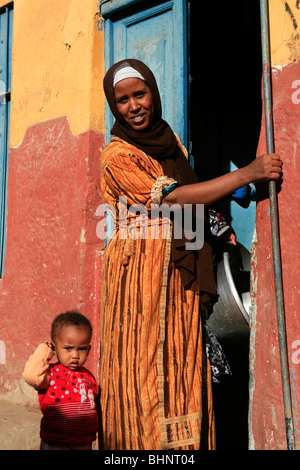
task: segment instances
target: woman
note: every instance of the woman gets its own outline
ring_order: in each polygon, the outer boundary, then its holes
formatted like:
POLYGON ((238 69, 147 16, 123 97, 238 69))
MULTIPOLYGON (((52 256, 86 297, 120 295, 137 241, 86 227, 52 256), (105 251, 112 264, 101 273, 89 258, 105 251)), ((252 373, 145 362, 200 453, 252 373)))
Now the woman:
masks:
POLYGON ((211 248, 207 240, 200 250, 188 249, 184 235, 180 238, 174 236, 174 229, 168 237, 165 226, 173 225, 167 215, 154 220, 149 216, 154 203, 171 205, 200 204, 209 205, 248 183, 280 178, 281 163, 277 154, 265 155, 256 159, 249 166, 210 181, 199 183, 186 157, 186 151, 167 123, 161 119, 161 103, 156 81, 151 71, 140 61, 128 59, 111 66, 104 79, 104 89, 108 102, 116 120, 112 129, 113 139, 103 152, 101 162, 101 185, 106 203, 115 214, 115 231, 106 248, 103 261, 103 282, 101 320, 101 345, 100 378, 104 449, 192 449, 215 449, 215 435, 210 368, 202 343, 201 311, 212 305, 216 297, 211 248), (128 211, 125 219, 120 212, 135 204, 141 204, 147 212, 137 223, 137 213, 128 211), (135 226, 134 236, 127 231, 135 226), (152 230, 155 223, 156 237, 152 230))

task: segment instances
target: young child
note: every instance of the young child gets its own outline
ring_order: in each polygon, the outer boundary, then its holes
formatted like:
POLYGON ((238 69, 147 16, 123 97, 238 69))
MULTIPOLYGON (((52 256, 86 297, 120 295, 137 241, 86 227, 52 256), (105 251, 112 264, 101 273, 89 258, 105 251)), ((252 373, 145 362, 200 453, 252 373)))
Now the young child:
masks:
POLYGON ((40 407, 43 414, 40 431, 41 443, 40 450, 91 450, 98 430, 98 415, 96 405, 98 386, 94 377, 84 366, 91 347, 92 327, 88 319, 77 311, 70 311, 57 316, 52 324, 51 333, 51 342, 41 343, 25 365, 23 377, 26 382, 38 390, 40 407), (51 360, 56 353, 58 362, 51 364, 51 360))

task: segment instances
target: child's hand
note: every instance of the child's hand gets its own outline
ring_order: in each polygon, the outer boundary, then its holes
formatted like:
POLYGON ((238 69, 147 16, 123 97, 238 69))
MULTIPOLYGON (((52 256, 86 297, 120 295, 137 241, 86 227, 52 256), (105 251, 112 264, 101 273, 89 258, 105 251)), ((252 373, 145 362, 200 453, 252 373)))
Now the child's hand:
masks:
POLYGON ((37 390, 41 390, 47 388, 50 382, 50 373, 49 364, 52 358, 55 354, 48 342, 45 342, 40 344, 33 354, 30 357, 25 365, 24 371, 22 375, 24 379, 28 384, 32 386, 37 390))
POLYGON ((235 233, 231 233, 230 237, 229 238, 228 243, 229 243, 235 246, 237 245, 236 237, 235 233))
POLYGON ((223 233, 220 238, 226 243, 228 244, 237 245, 237 238, 235 233, 231 227, 223 233))

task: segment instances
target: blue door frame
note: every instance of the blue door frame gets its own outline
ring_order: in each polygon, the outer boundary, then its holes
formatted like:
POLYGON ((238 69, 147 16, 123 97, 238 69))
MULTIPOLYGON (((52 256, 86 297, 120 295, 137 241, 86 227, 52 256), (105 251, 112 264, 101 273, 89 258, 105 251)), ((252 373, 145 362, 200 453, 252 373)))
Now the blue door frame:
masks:
POLYGON ((13 4, 11 3, 0 9, 0 277, 3 277, 4 269, 4 263, 6 239, 6 224, 7 202, 7 187, 8 165, 9 143, 10 102, 11 88, 11 68, 12 46, 13 14, 13 4))

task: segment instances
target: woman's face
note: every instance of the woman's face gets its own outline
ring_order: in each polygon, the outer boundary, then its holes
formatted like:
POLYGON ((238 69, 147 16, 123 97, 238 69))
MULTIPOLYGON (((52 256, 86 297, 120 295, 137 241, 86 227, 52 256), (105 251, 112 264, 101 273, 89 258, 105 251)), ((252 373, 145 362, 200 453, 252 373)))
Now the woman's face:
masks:
POLYGON ((141 80, 137 78, 128 78, 117 83, 114 89, 117 110, 125 121, 135 130, 145 130, 150 124, 153 118, 154 112, 154 103, 152 94, 148 86, 141 80))

